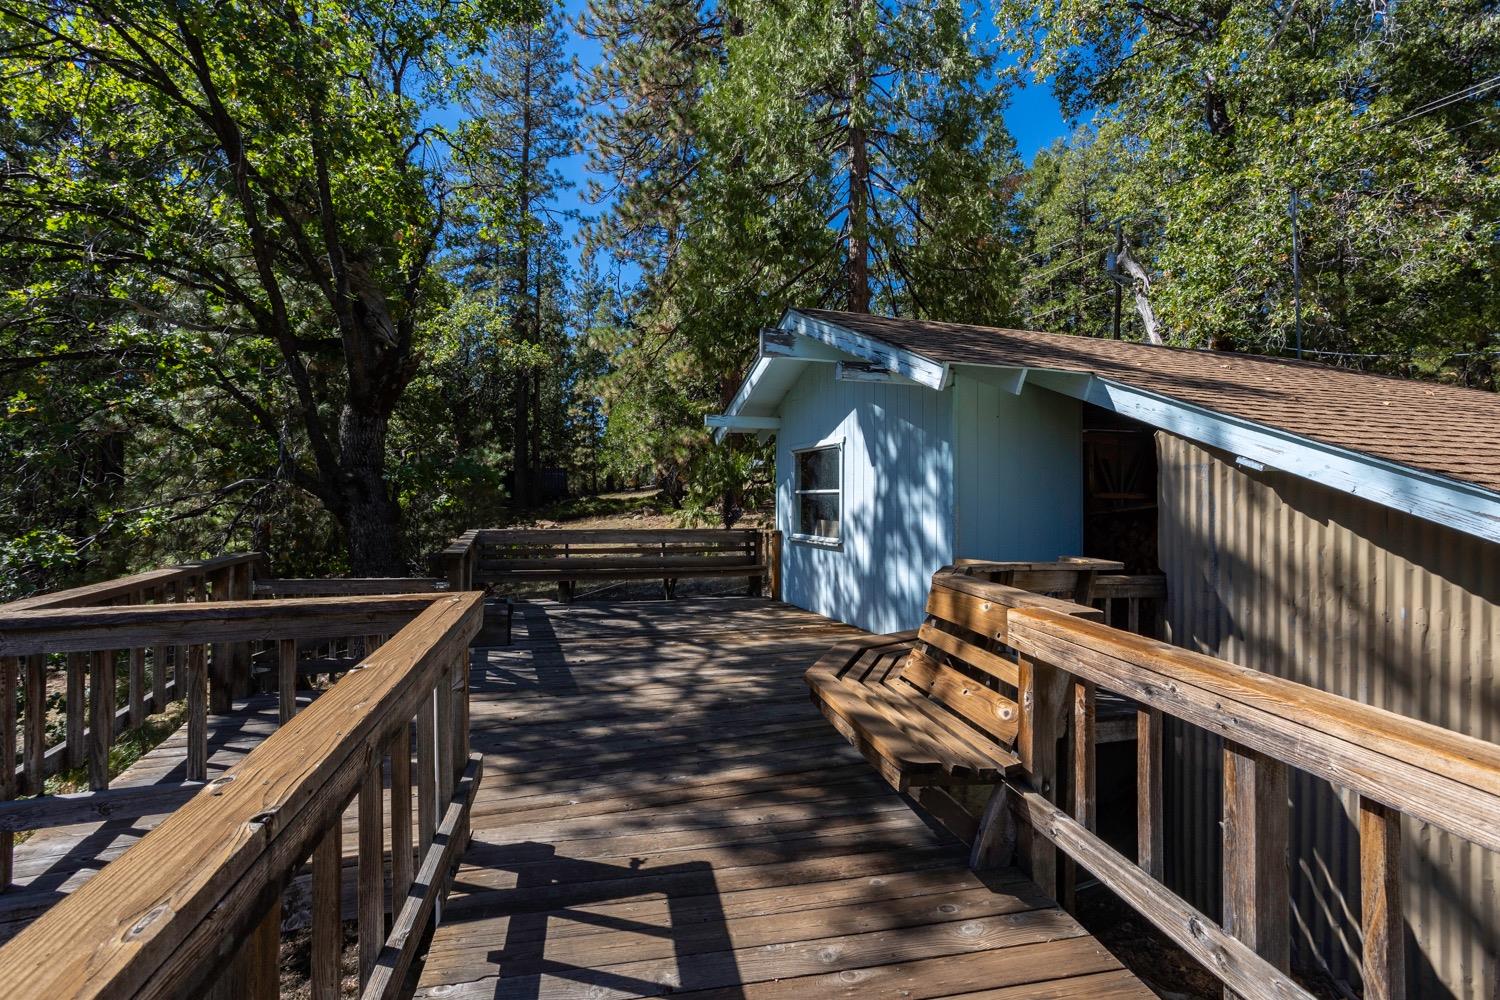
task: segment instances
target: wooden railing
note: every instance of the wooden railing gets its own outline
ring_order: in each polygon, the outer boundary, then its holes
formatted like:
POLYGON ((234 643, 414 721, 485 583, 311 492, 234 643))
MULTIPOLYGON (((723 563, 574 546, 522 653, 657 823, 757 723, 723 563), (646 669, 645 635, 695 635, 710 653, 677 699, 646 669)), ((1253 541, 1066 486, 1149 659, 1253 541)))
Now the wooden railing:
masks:
POLYGON ((450 589, 465 590, 489 584, 556 582, 560 599, 571 599, 576 583, 649 579, 662 579, 664 596, 673 596, 678 579, 713 576, 746 576, 752 593, 760 594, 768 580, 773 598, 780 595, 780 533, 760 530, 684 529, 473 529, 453 540, 443 554, 444 568, 450 589))
POLYGON ((1167 594, 1166 577, 1159 574, 1099 574, 1093 580, 1088 602, 1103 611, 1105 624, 1124 629, 1130 632, 1156 638, 1162 635, 1161 625, 1167 594))
POLYGON ((1020 858, 1043 889, 1055 894, 1060 884, 1055 847, 1132 905, 1241 998, 1310 997, 1288 974, 1290 944, 1288 768, 1296 768, 1357 794, 1362 886, 1364 997, 1404 997, 1405 981, 1399 863, 1402 813, 1491 850, 1500 850, 1500 747, 1321 691, 1093 622, 1038 609, 1011 611, 1007 641, 1020 655, 1021 725, 1017 748, 1029 781, 1008 783, 991 804, 991 814, 1010 808, 1021 826, 986 825, 991 842, 975 848, 1003 858, 1014 834, 1020 858), (1161 760, 1164 715, 1224 738, 1224 910, 1222 926, 1163 886, 1161 760), (1095 834, 1094 699, 1102 691, 1116 692, 1138 703, 1138 853, 1132 860, 1095 834), (1066 734, 1071 748, 1070 802, 1060 804, 1055 746, 1066 734))
MULTIPOLYGON (((437 595, 154 604, 124 606, 47 608, 0 613, 0 695, 5 706, 4 732, 15 734, 16 681, 23 664, 27 680, 21 759, 17 767, 15 738, 0 746, 0 778, 10 776, 0 800, 0 892, 10 886, 15 833, 107 817, 121 819, 163 812, 193 796, 205 780, 208 756, 209 674, 216 658, 252 643, 277 656, 282 722, 294 715, 298 673, 332 672, 322 654, 330 643, 342 643, 363 655, 426 609, 437 595), (110 790, 109 752, 128 717, 115 709, 117 664, 123 658, 136 665, 138 650, 150 650, 153 666, 168 662, 161 654, 169 649, 177 670, 165 686, 167 699, 185 698, 187 721, 186 782, 110 790), (86 756, 89 793, 45 795, 44 779, 61 767, 68 744, 45 747, 45 682, 49 663, 80 661, 88 664, 88 726, 82 726, 83 708, 69 705, 79 723, 73 746, 86 756), (122 658, 121 647, 133 652, 122 658)), ((350 656, 338 672, 354 667, 358 659, 350 656)), ((248 675, 250 658, 238 667, 248 675)))
MULTIPOLYGON (((95 608, 71 621, 54 611, 7 617, 0 651, 27 656, 57 646, 98 650, 122 643, 186 643, 198 665, 209 642, 276 636, 280 644, 327 633, 394 635, 223 775, 196 793, 144 838, 0 949, 0 979, 9 998, 202 996, 275 997, 282 888, 312 858, 312 996, 337 997, 342 936, 340 893, 342 874, 341 815, 358 798, 357 912, 362 997, 396 996, 467 834, 467 813, 480 777, 480 761, 468 751, 468 644, 482 624, 482 601, 477 594, 239 602, 208 608, 95 608), (386 933, 384 884, 388 844, 393 927, 386 933), (389 758, 390 816, 386 820, 383 787, 389 758), (412 784, 416 784, 416 858, 413 854, 412 784)), ((190 671, 190 684, 202 692, 202 670, 190 671)))

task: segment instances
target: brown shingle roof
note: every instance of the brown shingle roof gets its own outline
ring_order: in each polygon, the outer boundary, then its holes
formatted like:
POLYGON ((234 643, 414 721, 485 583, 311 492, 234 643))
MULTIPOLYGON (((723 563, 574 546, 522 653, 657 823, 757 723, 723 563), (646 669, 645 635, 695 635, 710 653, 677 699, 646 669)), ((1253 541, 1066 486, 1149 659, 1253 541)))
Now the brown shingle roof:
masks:
POLYGON ((1154 346, 1114 340, 816 310, 797 310, 801 314, 849 329, 941 363, 1029 367, 1086 372, 1221 413, 1500 492, 1500 394, 1437 384, 1355 372, 1314 363, 1257 356, 1154 346))

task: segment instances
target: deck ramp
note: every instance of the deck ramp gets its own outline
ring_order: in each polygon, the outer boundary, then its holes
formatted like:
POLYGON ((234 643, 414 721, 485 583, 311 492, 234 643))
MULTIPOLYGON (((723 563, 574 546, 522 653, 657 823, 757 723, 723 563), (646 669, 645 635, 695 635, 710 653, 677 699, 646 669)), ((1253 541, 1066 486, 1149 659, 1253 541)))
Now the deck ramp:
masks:
POLYGON ((964 845, 927 823, 833 732, 810 702, 801 674, 825 648, 857 631, 787 605, 747 598, 566 605, 540 602, 518 605, 514 645, 475 649, 471 711, 474 748, 485 754, 487 771, 473 816, 473 836, 422 969, 417 997, 497 1000, 598 1000, 645 996, 761 998, 1144 998, 1152 995, 1076 922, 1014 871, 978 877, 967 871, 964 845))

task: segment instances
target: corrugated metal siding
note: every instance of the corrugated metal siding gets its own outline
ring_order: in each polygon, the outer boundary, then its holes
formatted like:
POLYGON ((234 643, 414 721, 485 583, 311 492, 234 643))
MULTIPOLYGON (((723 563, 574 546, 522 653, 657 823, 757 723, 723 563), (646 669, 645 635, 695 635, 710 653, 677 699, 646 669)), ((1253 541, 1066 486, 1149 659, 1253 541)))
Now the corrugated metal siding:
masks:
POLYGON ((885 633, 916 627, 921 621, 931 574, 953 558, 953 503, 952 394, 921 387, 837 381, 831 364, 812 364, 792 388, 781 406, 777 448, 777 524, 783 532, 783 596, 788 602, 872 632, 885 633), (836 549, 794 540, 794 450, 832 441, 843 443, 842 543, 836 549))
MULTIPOLYGON (((1175 643, 1491 741, 1500 740, 1500 547, 1284 474, 1245 472, 1230 457, 1159 432, 1160 561, 1169 579, 1168 629, 1175 643)), ((1433 829, 1407 820, 1403 862, 1410 996, 1491 1000, 1500 995, 1496 950, 1500 937, 1500 858, 1433 829)), ((1359 944, 1358 842, 1351 797, 1298 773, 1292 784, 1294 960, 1307 967, 1325 966, 1338 978, 1357 983, 1359 944)), ((1177 890, 1211 914, 1220 911, 1220 747, 1202 733, 1175 727, 1166 766, 1168 878, 1177 890)))

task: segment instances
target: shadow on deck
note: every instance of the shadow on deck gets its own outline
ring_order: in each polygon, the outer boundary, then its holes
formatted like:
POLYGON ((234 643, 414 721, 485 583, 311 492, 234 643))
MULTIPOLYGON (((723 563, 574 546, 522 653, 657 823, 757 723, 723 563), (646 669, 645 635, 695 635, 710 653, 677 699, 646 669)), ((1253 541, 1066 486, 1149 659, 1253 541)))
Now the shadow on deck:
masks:
POLYGON ((472 815, 472 838, 421 969, 418 997, 554 1000, 665 995, 726 998, 906 997, 1146 997, 1151 995, 1069 916, 1014 871, 978 877, 968 871, 964 846, 925 820, 836 735, 811 704, 801 674, 828 646, 858 631, 785 605, 749 598, 618 604, 521 604, 512 647, 488 647, 482 634, 473 655, 471 717, 473 747, 484 754, 487 773, 472 815))

